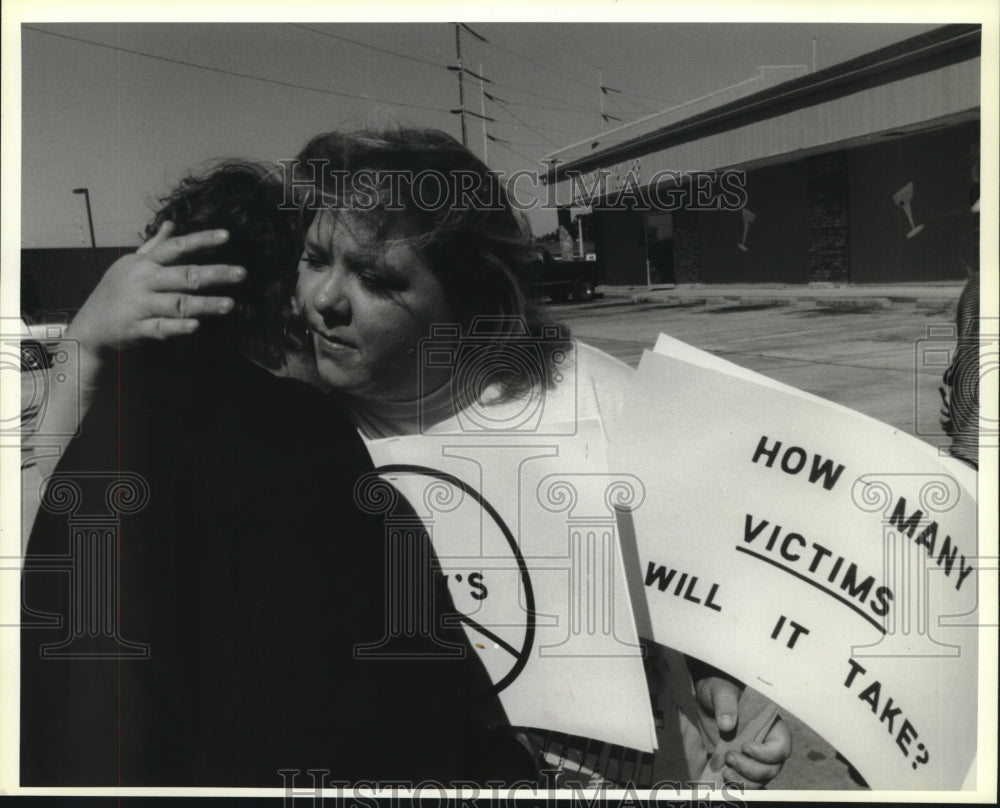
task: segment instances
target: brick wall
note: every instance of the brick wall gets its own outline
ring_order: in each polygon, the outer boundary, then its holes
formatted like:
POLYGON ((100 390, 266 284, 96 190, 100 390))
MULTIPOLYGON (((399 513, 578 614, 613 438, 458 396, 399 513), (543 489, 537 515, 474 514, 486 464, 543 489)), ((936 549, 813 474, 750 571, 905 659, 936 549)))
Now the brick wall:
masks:
POLYGON ((676 283, 681 284, 702 282, 700 263, 700 245, 698 224, 696 218, 698 214, 685 210, 678 210, 673 213, 673 227, 674 273, 676 283))
POLYGON ((813 157, 806 160, 808 209, 809 275, 810 282, 823 282, 846 283, 850 281, 848 183, 848 164, 846 152, 840 151, 813 157))

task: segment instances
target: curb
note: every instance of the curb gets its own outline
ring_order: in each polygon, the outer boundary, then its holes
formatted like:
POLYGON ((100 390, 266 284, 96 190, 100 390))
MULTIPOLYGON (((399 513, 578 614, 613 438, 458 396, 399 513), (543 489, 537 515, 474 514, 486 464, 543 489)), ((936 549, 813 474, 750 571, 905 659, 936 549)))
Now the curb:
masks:
POLYGON ((897 288, 882 286, 870 289, 859 287, 791 287, 769 286, 759 289, 735 288, 731 287, 718 289, 703 285, 687 287, 663 287, 648 289, 620 287, 599 287, 599 299, 558 308, 567 311, 579 311, 611 307, 623 307, 643 305, 677 306, 690 307, 701 306, 745 308, 784 307, 800 304, 810 304, 820 308, 841 309, 868 309, 889 308, 895 303, 914 303, 921 308, 936 308, 956 304, 963 285, 959 282, 952 285, 936 285, 925 288, 903 285, 897 288))
POLYGON ((888 298, 880 297, 867 298, 863 297, 851 298, 853 297, 842 297, 840 298, 819 298, 815 299, 814 303, 817 307, 826 308, 851 309, 865 309, 890 308, 893 302, 888 298))

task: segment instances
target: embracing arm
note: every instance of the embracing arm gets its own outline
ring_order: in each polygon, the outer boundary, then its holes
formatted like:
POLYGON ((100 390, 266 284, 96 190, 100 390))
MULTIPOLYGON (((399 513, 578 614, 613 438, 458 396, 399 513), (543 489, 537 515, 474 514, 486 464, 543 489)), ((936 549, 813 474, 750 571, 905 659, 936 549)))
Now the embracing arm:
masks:
MULTIPOLYGON (((211 230, 171 238, 172 224, 168 222, 133 254, 123 256, 107 270, 66 331, 64 340, 75 343, 75 351, 67 351, 67 362, 58 371, 62 378, 74 379, 75 384, 49 384, 47 400, 23 445, 31 455, 24 468, 25 477, 22 495, 28 500, 40 497, 41 482, 51 474, 72 435, 76 433, 104 373, 117 352, 149 340, 162 340, 196 331, 201 317, 227 314, 234 306, 232 298, 194 294, 200 289, 239 282, 246 276, 244 268, 227 265, 202 265, 187 263, 197 251, 220 245, 229 237, 225 230, 211 230)), ((26 523, 37 509, 37 503, 26 502, 26 523)), ((31 524, 24 525, 25 537, 31 524)))

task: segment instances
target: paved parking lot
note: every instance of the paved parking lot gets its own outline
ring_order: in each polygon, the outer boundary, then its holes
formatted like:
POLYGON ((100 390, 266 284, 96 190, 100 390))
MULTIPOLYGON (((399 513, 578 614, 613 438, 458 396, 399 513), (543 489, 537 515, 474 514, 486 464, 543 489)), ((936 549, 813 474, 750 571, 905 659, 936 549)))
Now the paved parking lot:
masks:
POLYGON ((960 286, 924 299, 893 301, 883 298, 861 298, 847 306, 841 298, 826 300, 766 297, 756 299, 708 298, 650 300, 633 304, 626 298, 605 300, 589 306, 553 306, 553 312, 572 329, 574 336, 636 366, 644 349, 651 348, 660 331, 740 365, 861 412, 932 442, 939 441, 938 414, 940 403, 938 389, 953 341, 954 310, 960 286))
MULTIPOLYGON (((882 297, 808 299, 758 292, 754 299, 735 293, 724 297, 707 292, 687 296, 634 294, 609 297, 588 306, 553 306, 553 312, 572 329, 574 336, 634 365, 662 332, 747 368, 867 414, 936 445, 946 445, 938 426, 939 388, 951 346, 955 304, 962 288, 957 286, 914 299, 892 300, 882 297)), ((801 722, 788 715, 795 751, 770 789, 860 789, 847 764, 832 747, 801 722)))

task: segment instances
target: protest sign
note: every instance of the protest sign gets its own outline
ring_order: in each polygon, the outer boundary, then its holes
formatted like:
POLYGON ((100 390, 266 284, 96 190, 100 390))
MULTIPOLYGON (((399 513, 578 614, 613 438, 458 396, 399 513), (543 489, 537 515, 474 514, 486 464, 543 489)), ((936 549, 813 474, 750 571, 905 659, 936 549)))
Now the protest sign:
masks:
POLYGON ((607 474, 605 438, 598 419, 586 418, 545 436, 525 435, 497 439, 484 434, 428 434, 373 441, 368 444, 376 466, 387 470, 380 475, 405 495, 427 529, 465 631, 495 683, 511 724, 568 733, 650 752, 655 748, 655 733, 643 665, 617 535, 614 505, 635 505, 643 493, 633 476, 607 474))
POLYGON ((884 424, 774 382, 663 337, 656 352, 645 353, 608 449, 612 469, 635 474, 646 488, 646 501, 631 513, 645 605, 655 641, 694 655, 734 674, 805 721, 844 754, 875 789, 952 789, 961 787, 974 763, 977 729, 977 541, 974 490, 967 473, 934 456, 932 449, 884 424))

